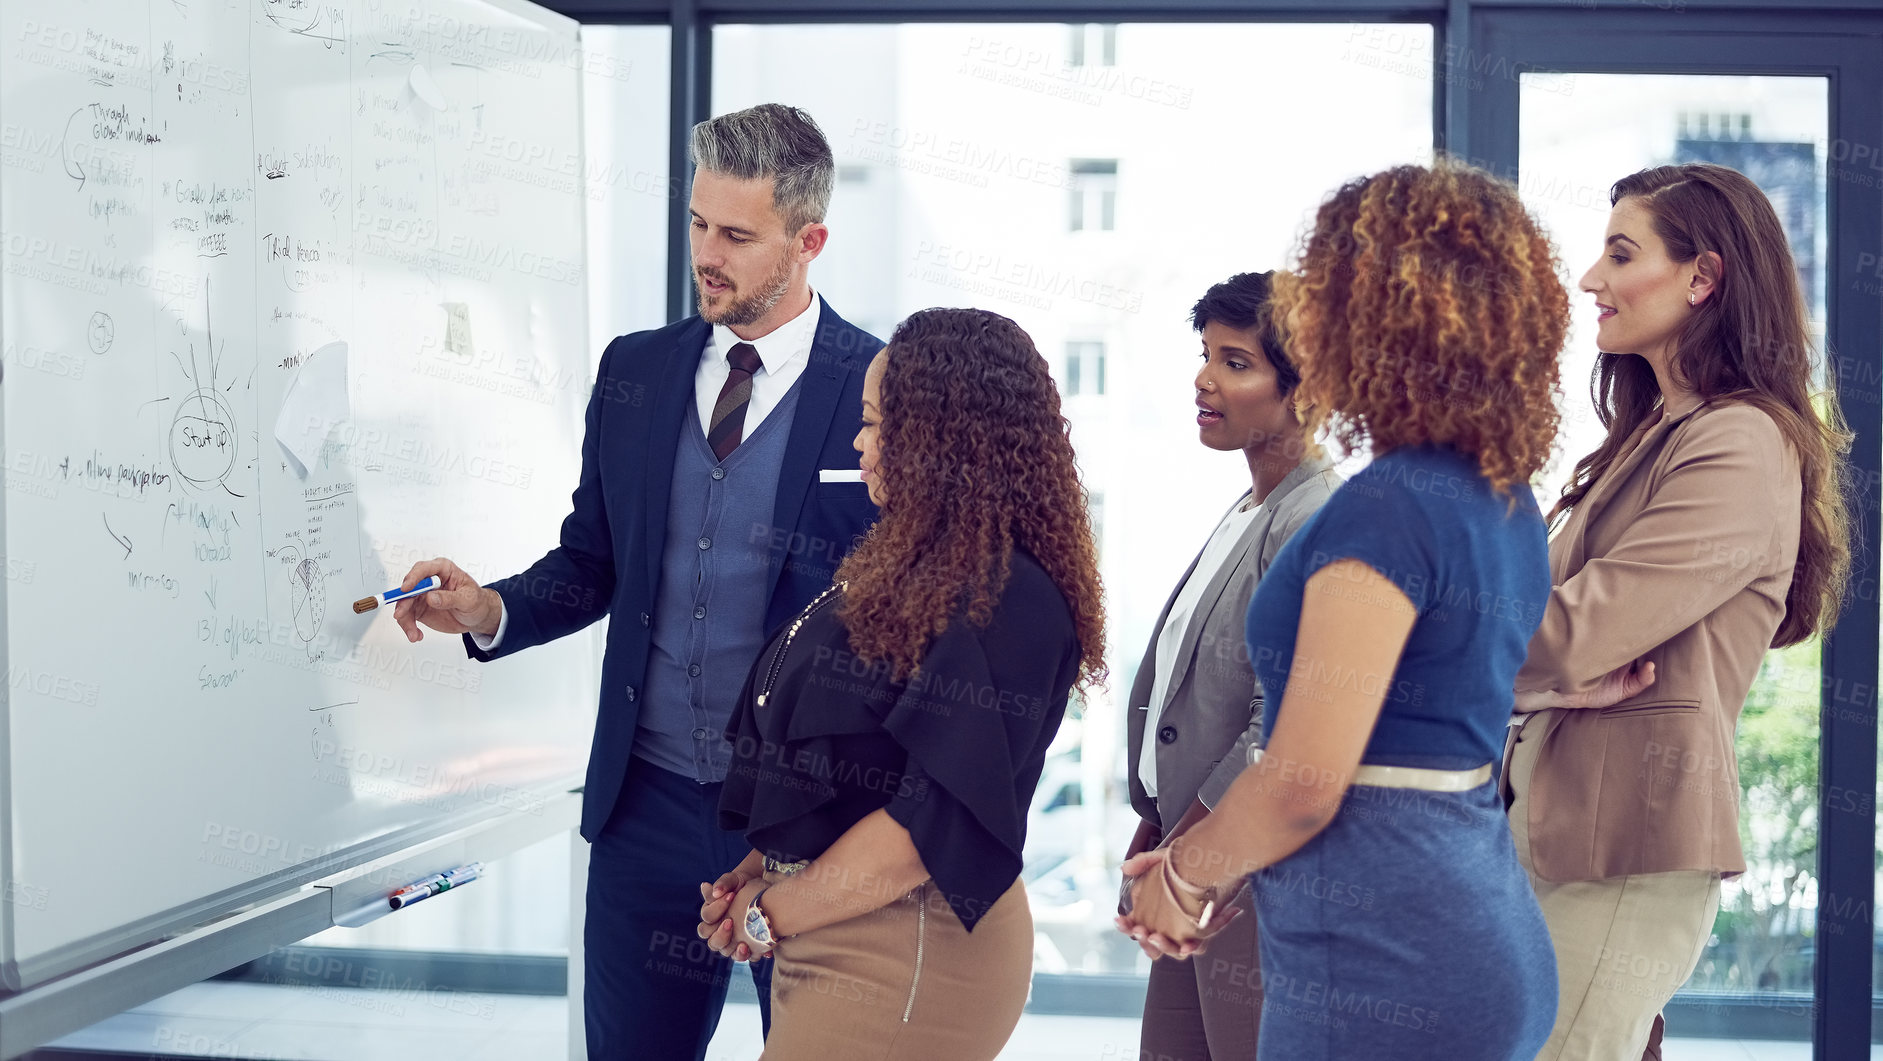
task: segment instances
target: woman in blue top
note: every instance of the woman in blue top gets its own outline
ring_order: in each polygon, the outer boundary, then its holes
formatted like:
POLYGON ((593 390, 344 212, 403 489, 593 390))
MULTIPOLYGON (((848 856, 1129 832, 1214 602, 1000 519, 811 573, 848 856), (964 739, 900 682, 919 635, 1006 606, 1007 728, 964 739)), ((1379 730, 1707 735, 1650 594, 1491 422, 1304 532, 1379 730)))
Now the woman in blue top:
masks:
POLYGON ((1203 822, 1165 849, 1136 857, 1128 930, 1155 953, 1187 957, 1220 928, 1215 902, 1253 874, 1265 998, 1257 1056, 1266 1060, 1529 1061, 1549 1033, 1557 996, 1551 942, 1511 841, 1492 775, 1512 708, 1513 679, 1550 593, 1545 527, 1527 482, 1546 462, 1558 421, 1554 400, 1568 305, 1550 245, 1509 186, 1471 168, 1445 162, 1434 168, 1402 166, 1344 185, 1321 208, 1295 276, 1276 283, 1275 303, 1301 367, 1300 399, 1312 423, 1374 456, 1281 550, 1253 599, 1247 627, 1254 667, 1266 690, 1266 744, 1203 822))

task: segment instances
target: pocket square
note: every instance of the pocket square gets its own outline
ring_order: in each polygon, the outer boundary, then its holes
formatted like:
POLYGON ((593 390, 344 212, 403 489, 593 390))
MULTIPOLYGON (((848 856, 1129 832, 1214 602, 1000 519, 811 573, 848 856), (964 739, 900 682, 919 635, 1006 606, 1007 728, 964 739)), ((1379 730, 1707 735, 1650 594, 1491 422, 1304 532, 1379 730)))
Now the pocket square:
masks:
POLYGON ((827 483, 832 482, 862 482, 862 473, 860 469, 849 469, 838 468, 834 469, 824 469, 819 471, 819 481, 827 483))

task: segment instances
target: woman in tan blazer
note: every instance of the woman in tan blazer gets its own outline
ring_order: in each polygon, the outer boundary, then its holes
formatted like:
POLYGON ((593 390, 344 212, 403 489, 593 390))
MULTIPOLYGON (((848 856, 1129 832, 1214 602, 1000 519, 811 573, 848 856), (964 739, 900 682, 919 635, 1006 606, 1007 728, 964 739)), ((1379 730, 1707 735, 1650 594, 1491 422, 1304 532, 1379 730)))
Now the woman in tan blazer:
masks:
POLYGON ((1737 719, 1766 649, 1803 641, 1833 624, 1849 555, 1837 455, 1849 445, 1832 395, 1816 395, 1804 305, 1785 235, 1768 200, 1746 176, 1720 166, 1691 164, 1646 169, 1615 184, 1603 256, 1580 282, 1597 300, 1599 357, 1592 388, 1609 437, 1580 462, 1550 517, 1559 526, 1549 548, 1554 591, 1517 680, 1517 703, 1503 773, 1515 842, 1550 929, 1558 963, 1559 1004, 1553 1032, 1539 1058, 1619 1061, 1658 1056, 1659 1011, 1694 969, 1714 924, 1722 879, 1745 870, 1738 832, 1739 783, 1734 744, 1737 719))
MULTIPOLYGON (((1299 377, 1267 316, 1271 273, 1243 273, 1211 287, 1192 309, 1191 324, 1201 333, 1203 362, 1194 378, 1199 440, 1211 450, 1240 452, 1248 462, 1252 485, 1232 505, 1165 603, 1135 677, 1127 707, 1127 771, 1131 803, 1142 819, 1125 858, 1168 843, 1206 816, 1260 747, 1263 703, 1244 633, 1248 605, 1262 576, 1285 542, 1325 503, 1343 480, 1310 441, 1292 406, 1299 377)), ((1250 891, 1244 887, 1233 899, 1239 917, 1212 946, 1212 961, 1191 963, 1155 962, 1150 970, 1138 1056, 1174 1061, 1207 1061, 1254 1056, 1264 993, 1250 891)))

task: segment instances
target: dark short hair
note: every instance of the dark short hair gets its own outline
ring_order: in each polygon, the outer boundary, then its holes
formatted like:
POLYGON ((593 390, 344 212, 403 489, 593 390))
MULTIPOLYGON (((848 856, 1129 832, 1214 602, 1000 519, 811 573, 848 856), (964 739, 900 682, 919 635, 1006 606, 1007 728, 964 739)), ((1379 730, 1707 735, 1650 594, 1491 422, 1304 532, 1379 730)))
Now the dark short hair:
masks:
POLYGON ((1212 321, 1230 328, 1257 332, 1262 351, 1276 372, 1278 388, 1283 395, 1291 394, 1300 381, 1300 373, 1284 350, 1270 315, 1271 272, 1241 273, 1211 287, 1191 310, 1190 321, 1199 333, 1212 321))

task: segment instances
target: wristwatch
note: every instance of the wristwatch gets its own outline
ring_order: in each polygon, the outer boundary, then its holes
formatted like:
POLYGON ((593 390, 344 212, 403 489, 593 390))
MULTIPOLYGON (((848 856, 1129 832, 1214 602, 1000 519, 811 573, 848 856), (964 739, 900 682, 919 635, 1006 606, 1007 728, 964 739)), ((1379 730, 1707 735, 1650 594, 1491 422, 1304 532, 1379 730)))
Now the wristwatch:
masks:
POLYGON ((759 905, 759 899, 769 885, 753 895, 749 902, 744 917, 744 931, 749 938, 769 951, 776 944, 769 921, 759 905))

